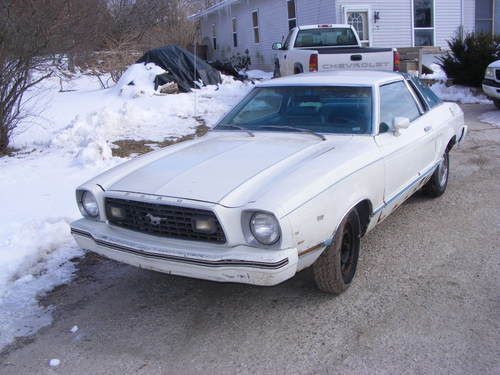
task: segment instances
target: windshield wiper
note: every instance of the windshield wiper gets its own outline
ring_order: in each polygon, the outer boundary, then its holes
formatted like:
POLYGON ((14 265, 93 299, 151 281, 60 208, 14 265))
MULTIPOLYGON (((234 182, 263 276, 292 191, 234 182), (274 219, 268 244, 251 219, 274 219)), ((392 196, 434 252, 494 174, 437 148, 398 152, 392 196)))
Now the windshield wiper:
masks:
POLYGON ((253 133, 249 130, 237 125, 229 124, 225 124, 223 125, 219 125, 215 128, 225 128, 241 130, 241 131, 245 132, 252 137, 255 137, 254 133, 253 133))
POLYGON ((322 134, 315 132, 309 129, 300 128, 291 126, 268 125, 267 125, 266 125, 258 127, 261 129, 266 129, 264 128, 273 129, 287 129, 292 130, 303 133, 308 133, 316 136, 325 141, 326 139, 322 134))

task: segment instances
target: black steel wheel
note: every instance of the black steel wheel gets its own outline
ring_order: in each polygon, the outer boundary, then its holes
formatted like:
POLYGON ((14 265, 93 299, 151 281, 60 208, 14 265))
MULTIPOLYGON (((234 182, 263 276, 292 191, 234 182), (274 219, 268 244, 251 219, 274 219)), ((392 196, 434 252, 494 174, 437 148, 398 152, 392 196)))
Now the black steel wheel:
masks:
POLYGON ((359 215, 356 209, 352 209, 346 216, 339 225, 332 243, 327 249, 326 248, 313 266, 313 272, 315 281, 318 288, 325 292, 333 294, 339 294, 346 290, 350 285, 355 275, 359 255, 361 230, 359 215))
POLYGON ((441 161, 434 172, 430 179, 424 186, 422 189, 425 194, 430 197, 435 198, 441 196, 445 191, 447 187, 449 175, 449 153, 445 152, 441 161))

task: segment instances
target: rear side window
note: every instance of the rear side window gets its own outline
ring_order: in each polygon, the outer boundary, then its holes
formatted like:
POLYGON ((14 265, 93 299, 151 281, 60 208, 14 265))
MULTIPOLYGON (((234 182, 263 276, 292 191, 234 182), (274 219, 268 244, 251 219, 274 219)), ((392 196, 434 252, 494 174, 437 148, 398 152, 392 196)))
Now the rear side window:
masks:
POLYGON ((353 31, 349 28, 320 28, 316 29, 299 30, 295 43, 295 47, 299 48, 316 47, 339 46, 357 46, 357 40, 353 31))
POLYGON ((396 117, 404 117, 409 118, 411 122, 420 116, 420 112, 416 102, 403 81, 399 81, 393 83, 387 84, 380 87, 380 129, 393 129, 393 122, 396 117))
POLYGON ((442 103, 438 96, 426 85, 417 77, 411 76, 409 80, 410 84, 415 90, 419 96, 422 101, 423 99, 425 106, 426 110, 432 109, 434 107, 442 103))

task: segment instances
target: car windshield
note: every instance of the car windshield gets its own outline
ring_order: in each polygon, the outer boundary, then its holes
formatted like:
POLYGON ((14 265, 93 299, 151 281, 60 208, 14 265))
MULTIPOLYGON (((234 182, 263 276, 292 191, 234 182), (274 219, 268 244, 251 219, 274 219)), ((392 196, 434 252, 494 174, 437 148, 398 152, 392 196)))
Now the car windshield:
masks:
POLYGON ((261 87, 254 90, 228 114, 219 123, 215 129, 234 129, 254 131, 262 130, 269 131, 305 131, 321 133, 365 134, 371 133, 372 115, 372 87, 336 86, 317 87, 313 86, 284 86, 282 87, 261 87))
POLYGON ((357 46, 358 44, 355 34, 350 28, 321 28, 317 29, 307 29, 299 31, 294 46, 298 48, 336 46, 357 46))

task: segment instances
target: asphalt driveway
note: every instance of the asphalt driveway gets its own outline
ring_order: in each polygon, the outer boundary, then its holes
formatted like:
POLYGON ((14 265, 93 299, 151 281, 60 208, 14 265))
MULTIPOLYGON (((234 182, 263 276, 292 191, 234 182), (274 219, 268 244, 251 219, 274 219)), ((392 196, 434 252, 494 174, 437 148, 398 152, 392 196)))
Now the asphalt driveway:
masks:
POLYGON ((431 200, 417 194, 364 239, 358 274, 352 287, 344 294, 335 298, 316 291, 310 271, 306 270, 284 284, 270 288, 208 282, 165 275, 120 264, 91 255, 81 261, 77 279, 53 292, 41 302, 54 306, 54 323, 32 337, 19 340, 0 355, 0 374, 124 374, 265 373, 426 374, 500 374, 500 288, 499 275, 500 253, 500 129, 476 120, 481 113, 494 110, 492 105, 464 105, 470 132, 465 144, 451 155, 451 175, 448 190, 441 198, 431 200), (58 358, 62 363, 57 367, 49 367, 48 360, 58 358), (80 327, 76 333, 69 332, 73 325, 80 327))

